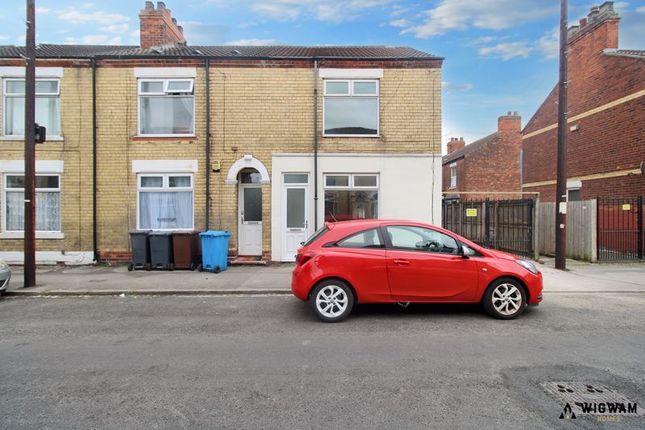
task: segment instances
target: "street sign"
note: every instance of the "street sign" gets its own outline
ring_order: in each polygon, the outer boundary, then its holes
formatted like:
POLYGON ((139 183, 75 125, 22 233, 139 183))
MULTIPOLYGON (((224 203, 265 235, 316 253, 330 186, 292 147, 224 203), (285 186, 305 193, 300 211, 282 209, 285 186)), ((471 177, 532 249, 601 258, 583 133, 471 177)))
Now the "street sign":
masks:
POLYGON ((477 208, 467 208, 466 211, 466 217, 477 217, 478 213, 478 212, 477 208))

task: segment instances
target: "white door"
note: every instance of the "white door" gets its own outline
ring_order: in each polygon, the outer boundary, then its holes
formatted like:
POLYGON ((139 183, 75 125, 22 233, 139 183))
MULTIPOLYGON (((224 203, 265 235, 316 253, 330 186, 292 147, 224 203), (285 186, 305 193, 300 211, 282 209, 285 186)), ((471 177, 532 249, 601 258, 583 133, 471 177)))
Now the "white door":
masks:
POLYGON ((283 195, 284 204, 283 229, 283 250, 282 261, 295 261, 295 257, 298 249, 307 238, 308 230, 307 204, 308 198, 308 184, 306 183, 308 176, 304 174, 286 174, 283 195), (300 176, 300 181, 305 183, 296 184, 287 182, 288 180, 297 180, 300 176))
POLYGON ((246 256, 262 256, 262 190, 260 184, 241 184, 240 187, 238 208, 239 206, 239 225, 238 254, 246 256))

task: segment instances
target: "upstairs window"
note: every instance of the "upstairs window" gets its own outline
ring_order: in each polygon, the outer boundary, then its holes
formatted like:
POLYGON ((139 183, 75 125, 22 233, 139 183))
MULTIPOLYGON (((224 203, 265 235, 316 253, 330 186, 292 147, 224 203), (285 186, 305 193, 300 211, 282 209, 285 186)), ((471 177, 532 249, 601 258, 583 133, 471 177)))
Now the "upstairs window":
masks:
POLYGON ((141 79, 139 83, 139 136, 194 136, 194 79, 141 79))
MULTIPOLYGON (((60 127, 60 81, 57 79, 36 79, 35 117, 36 123, 47 128, 47 136, 60 136, 61 132, 60 127)), ((4 102, 4 135, 22 138, 24 134, 25 112, 25 79, 5 79, 3 88, 4 102)))
POLYGON ((379 136, 379 80, 324 80, 324 106, 323 110, 324 136, 379 136))
POLYGON ((457 167, 456 163, 454 163, 450 165, 450 188, 456 188, 457 186, 457 167))

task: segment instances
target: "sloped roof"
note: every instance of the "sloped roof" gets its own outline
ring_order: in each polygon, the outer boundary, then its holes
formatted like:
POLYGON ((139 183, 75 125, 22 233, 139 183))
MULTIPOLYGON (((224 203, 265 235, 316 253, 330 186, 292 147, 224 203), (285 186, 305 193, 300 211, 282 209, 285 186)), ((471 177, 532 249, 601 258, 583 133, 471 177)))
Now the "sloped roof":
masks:
MULTIPOLYGON (((156 47, 145 49, 135 46, 89 45, 67 45, 41 44, 37 47, 37 58, 90 58, 96 56, 147 57, 169 56, 186 57, 257 58, 266 58, 305 59, 317 57, 336 58, 398 59, 415 60, 443 59, 431 54, 408 47, 372 46, 225 46, 191 46, 179 45, 156 47)), ((0 46, 0 58, 19 58, 25 55, 25 48, 10 45, 0 46)))
POLYGON ((498 131, 493 133, 467 145, 460 149, 453 152, 442 157, 442 164, 444 165, 452 162, 458 159, 462 158, 469 153, 475 151, 489 143, 495 140, 498 136, 498 131))

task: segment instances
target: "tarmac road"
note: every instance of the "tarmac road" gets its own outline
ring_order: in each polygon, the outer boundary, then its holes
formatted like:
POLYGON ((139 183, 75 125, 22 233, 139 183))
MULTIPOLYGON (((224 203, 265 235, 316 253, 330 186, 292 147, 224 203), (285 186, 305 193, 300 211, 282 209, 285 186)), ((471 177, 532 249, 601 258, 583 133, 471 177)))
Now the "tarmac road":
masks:
POLYGON ((5 298, 0 300, 0 428, 112 429, 245 428, 511 428, 645 428, 645 417, 619 417, 620 422, 599 422, 595 417, 578 415, 576 420, 559 420, 565 403, 546 393, 541 384, 552 380, 603 384, 639 404, 639 414, 645 405, 645 294, 549 294, 542 305, 514 321, 494 321, 471 306, 364 306, 342 324, 319 324, 304 304, 291 297, 172 297, 5 298))

